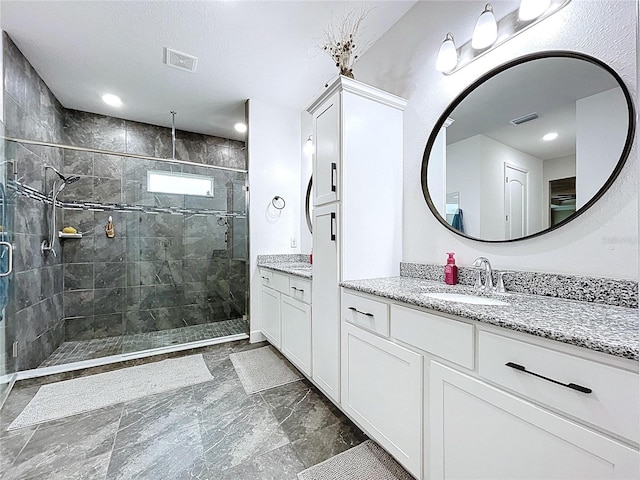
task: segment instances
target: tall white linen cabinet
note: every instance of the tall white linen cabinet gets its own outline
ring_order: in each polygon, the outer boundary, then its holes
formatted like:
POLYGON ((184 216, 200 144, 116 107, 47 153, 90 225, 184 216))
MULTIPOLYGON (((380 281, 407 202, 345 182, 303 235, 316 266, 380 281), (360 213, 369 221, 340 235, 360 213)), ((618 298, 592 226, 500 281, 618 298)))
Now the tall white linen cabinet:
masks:
POLYGON ((399 275, 402 244, 403 111, 406 105, 404 99, 354 80, 339 75, 307 109, 313 118, 313 182, 314 186, 313 211, 312 358, 312 378, 327 396, 340 403, 340 299, 339 282, 348 280, 395 276, 399 275))

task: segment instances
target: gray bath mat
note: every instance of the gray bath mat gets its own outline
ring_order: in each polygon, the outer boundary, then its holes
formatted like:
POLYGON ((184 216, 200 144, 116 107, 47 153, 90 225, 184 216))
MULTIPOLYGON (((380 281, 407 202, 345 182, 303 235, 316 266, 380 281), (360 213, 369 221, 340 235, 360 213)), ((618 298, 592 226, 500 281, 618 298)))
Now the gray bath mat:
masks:
POLYGON ((9 427, 11 430, 66 417, 147 396, 208 381, 213 378, 204 361, 202 355, 193 355, 169 359, 161 361, 59 382, 42 386, 31 401, 9 427))
POLYGON ((408 473, 384 450, 371 440, 367 440, 361 444, 297 474, 298 480, 413 480, 412 476, 408 473))
POLYGON ((231 354, 230 358, 233 364, 246 393, 250 394, 254 393, 293 382, 301 379, 302 377, 299 372, 292 367, 283 359, 277 355, 271 346, 266 346, 260 348, 231 354))

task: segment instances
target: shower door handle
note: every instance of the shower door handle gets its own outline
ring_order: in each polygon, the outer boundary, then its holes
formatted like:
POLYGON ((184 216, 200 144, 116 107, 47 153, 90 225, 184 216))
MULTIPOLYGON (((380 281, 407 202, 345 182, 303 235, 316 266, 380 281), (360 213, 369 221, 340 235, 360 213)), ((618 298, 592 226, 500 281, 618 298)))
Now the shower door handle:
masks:
POLYGON ((6 251, 8 255, 7 270, 6 272, 0 273, 0 277, 4 277, 9 275, 12 273, 13 267, 13 246, 10 242, 0 241, 0 245, 2 246, 6 246, 6 251))

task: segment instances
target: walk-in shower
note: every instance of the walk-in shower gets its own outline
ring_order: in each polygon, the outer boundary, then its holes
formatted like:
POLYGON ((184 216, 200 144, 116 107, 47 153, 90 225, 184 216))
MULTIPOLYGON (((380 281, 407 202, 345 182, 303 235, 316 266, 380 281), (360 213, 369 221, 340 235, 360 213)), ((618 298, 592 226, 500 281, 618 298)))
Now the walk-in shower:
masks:
POLYGON ((248 269, 247 174, 245 170, 177 160, 43 144, 36 145, 40 158, 34 156, 26 141, 8 141, 11 160, 16 162, 18 174, 9 180, 15 199, 15 243, 18 254, 17 271, 13 279, 14 314, 17 318, 16 329, 6 331, 5 345, 18 343, 14 370, 34 372, 98 363, 205 345, 220 341, 247 338, 248 269), (57 158, 58 164, 38 168, 26 162, 36 162, 41 158, 57 158), (74 235, 59 234, 66 227, 72 227, 79 233, 74 235), (107 235, 106 224, 112 225, 112 236, 107 235), (37 250, 32 250, 37 237, 37 250))

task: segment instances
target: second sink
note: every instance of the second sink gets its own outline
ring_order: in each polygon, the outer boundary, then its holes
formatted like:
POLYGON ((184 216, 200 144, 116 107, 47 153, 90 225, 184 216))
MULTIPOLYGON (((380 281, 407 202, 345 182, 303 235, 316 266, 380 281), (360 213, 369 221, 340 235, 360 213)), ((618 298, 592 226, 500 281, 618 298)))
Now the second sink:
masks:
POLYGON ((452 301, 471 304, 480 305, 507 306, 509 303, 496 299, 488 297, 467 294, 453 293, 446 293, 435 292, 431 293, 426 293, 423 295, 439 300, 452 301))

